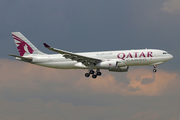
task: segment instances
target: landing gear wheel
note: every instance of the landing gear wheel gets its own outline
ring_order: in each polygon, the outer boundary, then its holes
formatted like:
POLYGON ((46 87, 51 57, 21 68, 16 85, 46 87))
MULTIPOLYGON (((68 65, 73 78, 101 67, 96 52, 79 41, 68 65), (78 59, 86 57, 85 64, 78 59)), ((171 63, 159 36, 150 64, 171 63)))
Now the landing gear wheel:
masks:
POLYGON ((153 69, 154 74, 156 72, 158 71, 155 69, 153 69))
POLYGON ((92 79, 93 77, 94 79, 98 76, 96 75, 92 75, 92 79))
POLYGON ((85 73, 85 76, 88 77, 91 75, 89 73, 85 73))
POLYGON ((97 76, 101 76, 103 74, 101 72, 97 72, 97 76))
POLYGON ((90 70, 89 74, 94 74, 94 71, 92 70, 90 70))

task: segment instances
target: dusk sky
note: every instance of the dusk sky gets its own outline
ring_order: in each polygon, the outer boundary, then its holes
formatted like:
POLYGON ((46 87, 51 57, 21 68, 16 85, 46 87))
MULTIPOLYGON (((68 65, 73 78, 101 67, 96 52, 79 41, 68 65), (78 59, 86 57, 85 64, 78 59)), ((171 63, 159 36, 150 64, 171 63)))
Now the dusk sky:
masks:
POLYGON ((179 120, 180 114, 180 58, 180 0, 100 0, 15 0, 1 0, 0 3, 0 59, 0 120, 70 120, 179 120), (37 66, 14 60, 14 58, 7 55, 8 53, 19 54, 10 32, 18 32, 23 34, 41 51, 47 53, 55 53, 44 48, 43 43, 45 42, 56 48, 73 52, 101 51, 138 49, 160 49, 168 52, 174 56, 173 59, 161 65, 157 66, 157 74, 152 72, 153 66, 130 67, 129 71, 125 73, 115 73, 103 70, 103 75, 95 79, 83 77, 87 70, 66 70, 54 69, 37 66))

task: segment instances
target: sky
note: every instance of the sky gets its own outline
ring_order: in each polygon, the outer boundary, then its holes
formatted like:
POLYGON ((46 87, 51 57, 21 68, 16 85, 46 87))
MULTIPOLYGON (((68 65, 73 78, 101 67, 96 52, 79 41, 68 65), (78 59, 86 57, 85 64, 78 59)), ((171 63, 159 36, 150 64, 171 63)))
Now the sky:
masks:
POLYGON ((0 120, 30 120, 34 119, 41 120, 120 120, 178 120, 180 116, 180 66, 179 62, 180 40, 180 0, 158 0, 154 1, 150 0, 96 0, 40 0, 15 0, 0 0, 0 37, 0 110, 0 120), (139 49, 145 48, 166 50, 175 57, 173 59, 157 67, 158 73, 152 73, 153 66, 130 67, 129 71, 124 73, 116 73, 102 70, 103 75, 95 80, 91 78, 85 78, 84 74, 87 70, 63 70, 46 68, 25 63, 14 60, 14 58, 7 55, 8 53, 19 54, 12 38, 11 33, 18 31, 25 35, 40 51, 47 53, 55 53, 44 48, 42 43, 46 42, 52 46, 61 49, 73 52, 100 51, 139 49))

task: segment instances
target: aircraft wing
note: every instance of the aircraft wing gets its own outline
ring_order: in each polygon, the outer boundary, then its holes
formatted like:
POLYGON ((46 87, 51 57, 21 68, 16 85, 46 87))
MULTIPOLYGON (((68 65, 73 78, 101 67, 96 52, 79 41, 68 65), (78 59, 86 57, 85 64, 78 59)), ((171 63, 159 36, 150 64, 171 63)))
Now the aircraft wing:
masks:
POLYGON ((92 63, 96 64, 102 61, 100 58, 97 58, 85 56, 70 52, 66 51, 51 47, 47 44, 45 43, 43 43, 46 48, 50 50, 54 51, 63 55, 63 57, 65 57, 67 59, 75 60, 75 61, 83 63, 85 65, 89 65, 87 64, 92 63))

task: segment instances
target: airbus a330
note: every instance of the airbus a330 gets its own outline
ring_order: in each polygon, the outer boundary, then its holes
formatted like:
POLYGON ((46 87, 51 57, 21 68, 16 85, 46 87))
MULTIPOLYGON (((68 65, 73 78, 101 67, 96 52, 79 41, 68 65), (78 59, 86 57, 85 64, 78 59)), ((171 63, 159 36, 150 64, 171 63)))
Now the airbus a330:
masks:
POLYGON ((153 49, 149 49, 129 50, 107 51, 96 52, 92 52, 74 53, 54 48, 45 43, 43 43, 46 48, 59 54, 46 54, 37 49, 28 39, 19 32, 12 32, 12 35, 16 45, 20 55, 8 54, 16 58, 16 60, 22 61, 41 66, 60 69, 88 69, 88 72, 84 74, 86 75, 84 76, 88 77, 92 74, 92 78, 96 78, 97 76, 101 76, 100 68, 101 69, 105 69, 114 72, 127 72, 129 68, 129 66, 136 66, 149 65, 154 67, 153 72, 157 72, 156 66, 161 64, 173 58, 173 56, 167 52, 163 50, 153 49))

